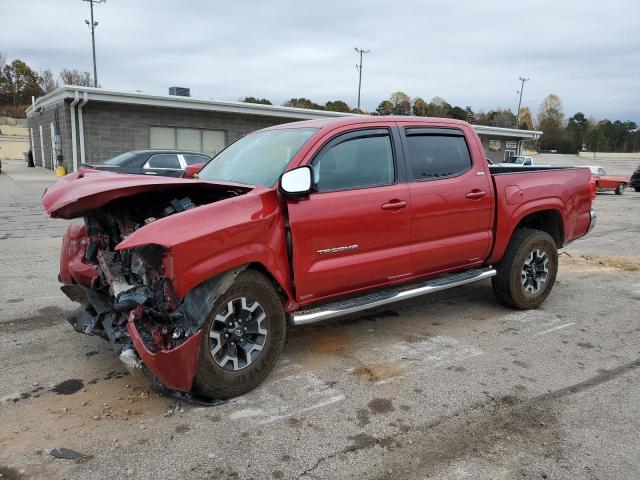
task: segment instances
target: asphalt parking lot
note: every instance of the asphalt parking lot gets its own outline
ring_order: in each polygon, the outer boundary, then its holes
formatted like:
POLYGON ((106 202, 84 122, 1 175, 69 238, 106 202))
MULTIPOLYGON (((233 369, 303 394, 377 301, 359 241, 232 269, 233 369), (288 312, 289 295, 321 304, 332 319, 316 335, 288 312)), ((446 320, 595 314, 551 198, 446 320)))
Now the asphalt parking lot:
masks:
MULTIPOLYGON (((68 222, 46 218, 39 201, 42 191, 54 179, 47 175, 24 175, 21 163, 8 163, 0 185, 0 478, 53 478, 380 479, 572 478, 601 479, 640 478, 640 420, 637 415, 640 391, 640 194, 629 190, 622 197, 607 193, 597 195, 598 224, 593 233, 563 249, 556 287, 540 310, 521 312, 502 307, 495 299, 488 281, 393 305, 339 322, 292 329, 280 361, 267 381, 251 393, 216 407, 199 406, 158 396, 142 381, 127 374, 104 340, 75 333, 64 318, 73 305, 59 292, 56 278, 60 241, 68 222), (56 459, 49 451, 64 447, 81 453, 81 459, 56 459)), ((588 160, 555 155, 542 157, 539 163, 603 165, 611 174, 630 174, 640 160, 588 160)))

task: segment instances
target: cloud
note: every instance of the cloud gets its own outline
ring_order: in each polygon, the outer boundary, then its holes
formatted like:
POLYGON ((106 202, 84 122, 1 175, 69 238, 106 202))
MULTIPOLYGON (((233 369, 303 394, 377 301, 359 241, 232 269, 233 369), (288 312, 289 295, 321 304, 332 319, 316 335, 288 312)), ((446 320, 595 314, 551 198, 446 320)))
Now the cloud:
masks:
MULTIPOLYGON (((629 0, 587 0, 580 2, 487 0, 480 2, 433 0, 391 2, 379 0, 306 2, 289 0, 225 2, 150 0, 111 0, 95 7, 98 75, 104 88, 164 94, 171 85, 191 87, 193 97, 233 100, 249 95, 270 98, 275 104, 301 95, 319 102, 341 98, 354 106, 357 94, 356 46, 373 50, 364 59, 362 106, 372 110, 395 89, 427 99, 437 95, 451 103, 486 110, 497 107, 516 109, 520 74, 532 78, 525 86, 523 103, 536 112, 543 97, 552 92, 561 96, 568 116, 578 111, 600 118, 640 120, 640 96, 636 85, 640 74, 640 17, 636 13, 636 2, 629 0)), ((37 69, 92 68, 89 30, 83 21, 89 16, 88 4, 79 0, 6 2, 2 5, 3 29, 2 50, 11 58, 21 58, 37 69)))

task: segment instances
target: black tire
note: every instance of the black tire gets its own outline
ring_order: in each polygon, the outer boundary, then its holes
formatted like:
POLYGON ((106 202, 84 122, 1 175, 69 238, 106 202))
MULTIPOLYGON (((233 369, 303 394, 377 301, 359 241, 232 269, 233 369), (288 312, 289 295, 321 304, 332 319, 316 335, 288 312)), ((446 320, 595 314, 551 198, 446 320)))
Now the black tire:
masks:
MULTIPOLYGON (((247 393, 261 383, 271 372, 283 348, 286 332, 286 322, 282 301, 270 279, 257 271, 246 270, 239 274, 230 288, 218 298, 203 326, 195 380, 195 388, 198 393, 213 399, 226 399, 247 393), (267 331, 262 348, 255 359, 241 369, 236 369, 238 360, 224 368, 214 358, 212 351, 217 346, 218 341, 210 337, 211 328, 215 321, 214 330, 220 329, 221 322, 215 318, 222 312, 228 314, 228 303, 243 297, 247 298, 247 303, 258 303, 266 317, 260 324, 267 331)), ((245 309, 241 309, 243 313, 249 311, 245 309)))
POLYGON ((538 230, 523 228, 515 231, 503 257, 496 266, 497 275, 492 278, 493 289, 499 300, 507 305, 523 310, 536 308, 546 299, 555 282, 558 266, 558 256, 555 242, 549 234, 538 230), (523 278, 525 263, 536 250, 546 254, 547 260, 546 265, 547 271, 546 278, 537 291, 533 292, 526 291, 523 282, 523 278))
POLYGON ((619 184, 615 190, 615 194, 618 195, 623 195, 623 194, 625 190, 625 184, 621 183, 622 184, 619 184))
POLYGON ((640 187, 634 187, 634 189, 636 192, 640 192, 640 187))

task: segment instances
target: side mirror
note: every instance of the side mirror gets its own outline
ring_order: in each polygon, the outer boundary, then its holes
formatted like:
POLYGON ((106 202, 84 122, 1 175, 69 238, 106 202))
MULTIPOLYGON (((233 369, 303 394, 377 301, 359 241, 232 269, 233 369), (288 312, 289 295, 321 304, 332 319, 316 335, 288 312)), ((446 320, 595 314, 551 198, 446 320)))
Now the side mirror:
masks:
POLYGON ((187 165, 183 173, 182 178, 197 178, 197 175, 200 170, 207 164, 204 163, 193 163, 195 164, 187 165))
POLYGON ((302 166, 283 173, 280 179, 280 191, 286 195, 293 198, 302 198, 307 197, 312 188, 313 182, 313 169, 309 166, 302 166))

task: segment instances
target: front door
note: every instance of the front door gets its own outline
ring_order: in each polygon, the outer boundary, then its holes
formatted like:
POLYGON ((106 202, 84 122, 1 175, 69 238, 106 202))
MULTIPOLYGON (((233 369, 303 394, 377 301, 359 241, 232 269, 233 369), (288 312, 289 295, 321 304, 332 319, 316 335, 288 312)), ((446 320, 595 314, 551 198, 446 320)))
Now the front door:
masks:
POLYGON ((297 300, 303 304, 332 296, 388 283, 400 279, 410 272, 409 228, 409 192, 407 184, 399 180, 398 167, 391 130, 379 127, 374 129, 357 130, 337 135, 318 150, 309 163, 313 167, 315 189, 306 200, 288 200, 289 219, 292 236, 293 265, 297 300))
POLYGON ((493 198, 491 181, 482 152, 473 135, 467 131, 468 145, 462 130, 455 128, 414 128, 406 126, 402 129, 411 197, 411 241, 413 273, 419 275, 435 273, 457 268, 481 264, 489 253, 492 237, 493 198))

